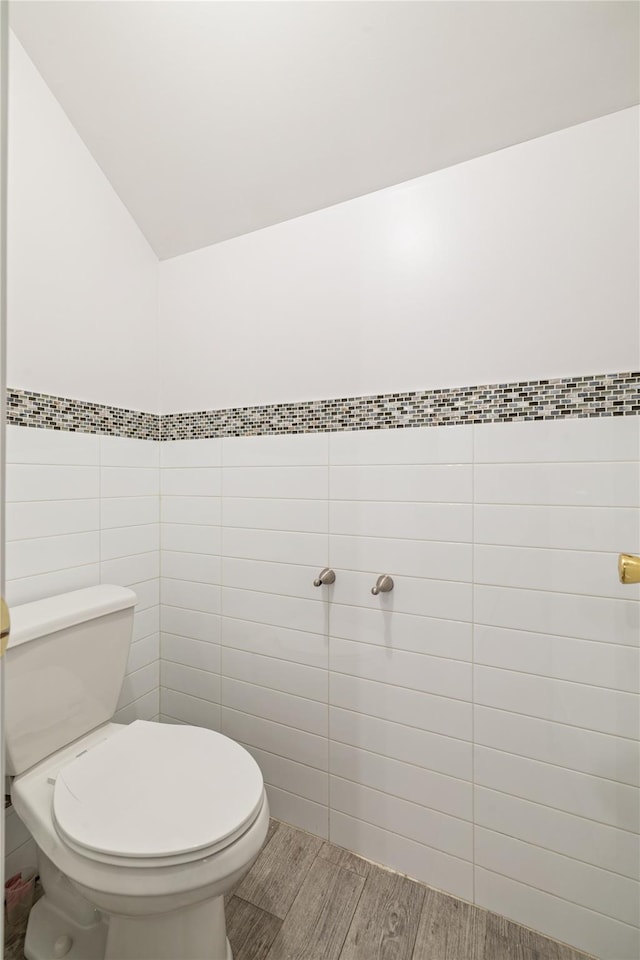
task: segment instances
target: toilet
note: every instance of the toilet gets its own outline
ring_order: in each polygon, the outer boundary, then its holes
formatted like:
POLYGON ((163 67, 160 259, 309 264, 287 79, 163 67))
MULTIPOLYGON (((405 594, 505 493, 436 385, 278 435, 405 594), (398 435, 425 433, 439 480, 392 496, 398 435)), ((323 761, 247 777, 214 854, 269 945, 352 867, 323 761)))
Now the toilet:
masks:
POLYGON ((221 734, 198 727, 139 721, 126 725, 112 723, 128 659, 136 595, 126 588, 104 584, 13 608, 10 642, 5 661, 6 772, 13 777, 11 792, 14 809, 35 839, 44 894, 30 913, 25 944, 26 960, 233 960, 225 925, 224 897, 253 864, 267 835, 269 812, 261 771, 246 749, 221 734))

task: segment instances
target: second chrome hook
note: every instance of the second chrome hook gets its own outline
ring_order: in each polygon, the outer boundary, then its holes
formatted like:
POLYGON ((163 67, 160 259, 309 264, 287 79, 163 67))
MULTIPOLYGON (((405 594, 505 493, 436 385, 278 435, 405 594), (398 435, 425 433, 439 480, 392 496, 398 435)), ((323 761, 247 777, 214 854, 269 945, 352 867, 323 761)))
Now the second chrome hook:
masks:
POLYGON ((394 586, 394 582, 391 576, 385 574, 378 577, 375 586, 371 588, 371 593, 375 596, 381 593, 386 593, 392 591, 394 586))

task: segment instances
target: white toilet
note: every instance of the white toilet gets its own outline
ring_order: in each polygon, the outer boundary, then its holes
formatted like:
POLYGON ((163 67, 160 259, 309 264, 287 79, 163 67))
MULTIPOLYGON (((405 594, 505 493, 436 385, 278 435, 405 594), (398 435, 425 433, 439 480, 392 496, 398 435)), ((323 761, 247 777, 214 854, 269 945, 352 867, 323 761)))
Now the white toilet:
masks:
POLYGON ((12 784, 13 805, 38 845, 38 863, 45 894, 31 912, 24 949, 29 960, 231 960, 232 954, 226 935, 223 898, 254 862, 266 837, 269 813, 261 772, 247 751, 223 735, 197 727, 137 721, 128 726, 111 723, 127 663, 136 598, 134 592, 117 586, 98 586, 13 608, 11 637, 5 664, 6 741, 7 773, 15 777, 12 784))

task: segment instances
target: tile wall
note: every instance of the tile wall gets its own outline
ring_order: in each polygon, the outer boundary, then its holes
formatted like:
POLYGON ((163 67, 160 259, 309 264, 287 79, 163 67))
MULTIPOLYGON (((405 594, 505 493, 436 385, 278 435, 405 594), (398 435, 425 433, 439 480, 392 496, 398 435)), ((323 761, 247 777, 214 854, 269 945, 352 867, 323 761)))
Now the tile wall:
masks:
POLYGON ((118 719, 153 718, 158 715, 159 643, 159 443, 127 438, 8 427, 7 431, 6 532, 7 600, 12 605, 104 582, 131 587, 138 596, 129 666, 119 704, 118 719))
POLYGON ((639 423, 634 417, 489 425, 167 442, 162 444, 162 632, 161 715, 167 720, 202 723, 234 737, 252 752, 263 769, 275 815, 394 868, 607 958, 633 958, 639 953, 640 809, 640 588, 618 584, 617 552, 640 550, 639 423), (369 591, 380 572, 394 576, 394 592, 374 598, 369 591), (336 570, 336 585, 316 589, 311 582, 325 564, 336 570))
MULTIPOLYGON (((153 719, 159 714, 159 442, 7 426, 6 535, 7 600, 11 606, 59 593, 106 582, 130 586, 138 595, 131 652, 116 719, 126 723, 134 718, 153 719)), ((12 810, 7 817, 7 876, 36 859, 32 842, 12 810)))
MULTIPOLYGON (((119 718, 156 717, 159 668, 161 718, 220 729, 246 746, 262 766, 274 815, 397 869, 610 960, 638 957, 640 916, 640 588, 620 586, 615 570, 618 551, 640 552, 640 422, 628 416, 446 427, 155 442, 10 428, 8 447, 8 591, 13 603, 47 592, 108 580, 133 585, 142 601, 119 718), (374 598, 369 591, 380 572, 394 576, 394 592, 374 598), (326 564, 336 570, 336 584, 315 589, 311 581, 326 564), (160 598, 160 663, 156 626, 160 598)), ((18 828, 9 835, 10 860, 29 844, 18 828)))

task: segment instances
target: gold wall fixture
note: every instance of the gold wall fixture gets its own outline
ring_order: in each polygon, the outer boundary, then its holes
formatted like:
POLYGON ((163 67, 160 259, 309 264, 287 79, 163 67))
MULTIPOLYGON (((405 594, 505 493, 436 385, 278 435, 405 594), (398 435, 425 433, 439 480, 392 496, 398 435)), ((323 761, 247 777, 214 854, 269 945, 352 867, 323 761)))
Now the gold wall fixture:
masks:
POLYGON ((3 656, 7 648, 10 632, 10 618, 9 609, 4 599, 5 598, 0 598, 0 656, 3 656))
POLYGON ((625 554, 620 554, 618 560, 618 571, 620 582, 624 584, 631 584, 640 583, 640 556, 625 554))

